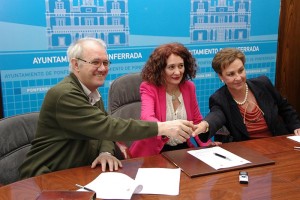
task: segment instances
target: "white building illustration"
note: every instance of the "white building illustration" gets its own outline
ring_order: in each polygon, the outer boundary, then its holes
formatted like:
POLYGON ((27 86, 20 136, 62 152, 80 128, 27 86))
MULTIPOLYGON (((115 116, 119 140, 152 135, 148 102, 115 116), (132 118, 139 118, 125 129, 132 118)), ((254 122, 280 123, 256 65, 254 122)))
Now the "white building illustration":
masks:
POLYGON ((89 36, 103 39, 106 42, 107 46, 128 46, 129 30, 128 4, 128 0, 45 0, 46 14, 46 24, 48 44, 48 49, 57 49, 66 48, 74 41, 80 38, 89 36))
POLYGON ((191 0, 190 28, 190 37, 191 43, 204 42, 227 42, 242 41, 249 40, 250 35, 251 23, 251 0, 191 0))

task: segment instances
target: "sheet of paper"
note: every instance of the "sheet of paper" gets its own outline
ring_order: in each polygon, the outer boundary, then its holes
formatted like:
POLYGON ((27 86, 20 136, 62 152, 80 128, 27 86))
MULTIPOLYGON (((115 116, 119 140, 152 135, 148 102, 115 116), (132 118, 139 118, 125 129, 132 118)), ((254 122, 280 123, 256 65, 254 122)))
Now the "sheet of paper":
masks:
POLYGON ((295 141, 300 143, 300 136, 289 136, 286 138, 288 138, 295 141))
POLYGON ((142 186, 136 184, 136 182, 130 177, 125 174, 117 172, 104 172, 106 173, 101 173, 98 177, 91 182, 84 187, 86 187, 95 191, 96 192, 96 196, 97 198, 106 199, 131 199, 133 193, 135 192, 139 192, 142 188, 142 186))
POLYGON ((180 168, 173 169, 165 168, 140 168, 137 173, 135 180, 138 184, 143 186, 141 191, 134 193, 147 194, 154 194, 173 195, 179 195, 180 175, 181 171, 180 168))
MULTIPOLYGON (((131 199, 133 194, 152 194, 175 195, 179 194, 180 175, 181 171, 180 168, 173 169, 163 168, 139 168, 135 180, 125 174, 117 172, 106 172, 102 173, 96 178, 91 182, 84 186, 96 192, 96 197, 103 199, 131 199)), ((77 191, 82 191, 85 189, 80 189, 77 191)))
POLYGON ((227 168, 242 165, 247 163, 251 163, 251 162, 232 153, 218 146, 217 147, 195 150, 188 151, 188 153, 194 156, 212 167, 217 170, 223 168, 227 168), (216 154, 223 156, 224 157, 217 156, 216 154))

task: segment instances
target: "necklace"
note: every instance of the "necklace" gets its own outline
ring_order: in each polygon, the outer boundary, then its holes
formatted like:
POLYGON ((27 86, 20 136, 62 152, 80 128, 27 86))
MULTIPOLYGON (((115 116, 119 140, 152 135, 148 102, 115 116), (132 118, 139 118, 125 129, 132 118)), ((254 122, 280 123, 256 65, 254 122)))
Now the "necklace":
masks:
POLYGON ((249 125, 249 123, 254 123, 258 122, 262 117, 263 119, 264 113, 258 105, 254 102, 249 101, 249 103, 246 107, 244 111, 243 120, 243 121, 246 126, 246 121, 249 125), (256 106, 251 112, 253 113, 247 113, 247 109, 250 103, 252 103, 256 106))
POLYGON ((177 97, 176 97, 175 93, 176 92, 172 93, 171 97, 172 95, 172 101, 175 101, 177 97))
POLYGON ((248 86, 249 85, 245 84, 246 88, 246 91, 244 100, 242 102, 238 102, 238 101, 234 99, 235 102, 239 105, 244 105, 246 102, 248 98, 248 86))
POLYGON ((171 97, 172 97, 172 101, 175 101, 178 97, 176 95, 177 91, 178 91, 178 89, 172 92, 171 97))

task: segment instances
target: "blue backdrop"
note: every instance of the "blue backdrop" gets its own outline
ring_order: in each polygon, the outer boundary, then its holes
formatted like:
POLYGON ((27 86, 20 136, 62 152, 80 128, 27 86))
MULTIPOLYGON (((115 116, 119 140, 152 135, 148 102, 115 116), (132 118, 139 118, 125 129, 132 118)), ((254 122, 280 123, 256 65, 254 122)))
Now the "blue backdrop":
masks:
POLYGON ((76 39, 87 36, 97 37, 105 40, 108 45, 109 57, 112 63, 105 85, 99 88, 106 107, 109 87, 112 81, 121 75, 140 71, 148 57, 155 47, 161 44, 171 42, 180 42, 186 45, 197 59, 199 66, 197 77, 194 81, 197 89, 197 96, 201 112, 205 116, 208 112, 208 98, 214 91, 222 85, 217 76, 211 68, 211 61, 215 53, 225 47, 234 47, 239 48, 247 55, 246 68, 248 78, 266 74, 274 83, 275 75, 280 0, 164 0, 64 0, 27 0, 2 0, 0 10, 0 58, 1 88, 3 99, 4 116, 8 116, 40 110, 46 91, 69 74, 66 50, 69 44, 76 39))

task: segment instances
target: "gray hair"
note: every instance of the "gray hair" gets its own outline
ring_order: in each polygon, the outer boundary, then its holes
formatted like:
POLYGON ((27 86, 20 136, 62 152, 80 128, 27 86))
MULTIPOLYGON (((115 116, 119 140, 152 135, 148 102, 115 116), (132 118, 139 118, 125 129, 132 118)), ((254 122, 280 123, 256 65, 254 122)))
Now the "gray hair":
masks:
POLYGON ((74 58, 78 58, 82 56, 83 50, 83 46, 82 44, 87 41, 93 41, 97 43, 105 49, 107 49, 106 43, 101 39, 89 37, 86 37, 79 39, 71 44, 68 49, 67 51, 67 55, 69 63, 69 71, 72 72, 73 72, 73 70, 71 60, 74 58))

